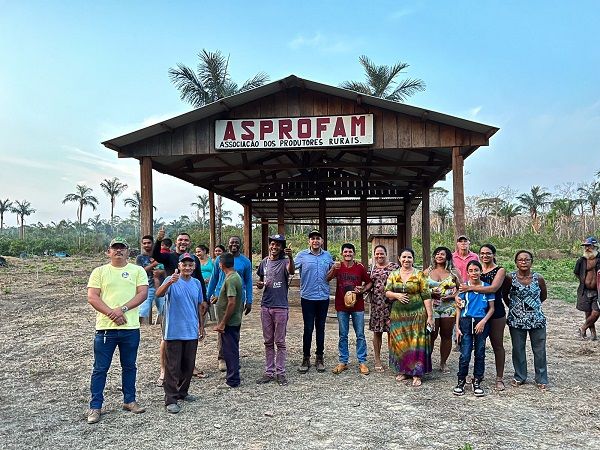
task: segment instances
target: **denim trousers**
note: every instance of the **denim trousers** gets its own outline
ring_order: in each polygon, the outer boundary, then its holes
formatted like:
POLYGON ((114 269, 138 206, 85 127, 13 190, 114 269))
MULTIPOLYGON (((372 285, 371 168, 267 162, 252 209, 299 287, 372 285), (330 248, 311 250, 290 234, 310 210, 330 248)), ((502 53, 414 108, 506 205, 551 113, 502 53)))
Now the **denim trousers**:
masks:
POLYGON ((286 343, 286 334, 288 318, 288 308, 275 308, 261 307, 261 319, 265 350, 266 359, 265 368, 265 374, 272 377, 276 375, 285 375, 285 367, 287 354, 286 343))
POLYGON ((364 311, 349 312, 343 311, 338 311, 337 313, 339 333, 339 359, 340 363, 347 364, 349 360, 348 338, 350 317, 351 318, 356 337, 356 354, 359 363, 365 363, 367 358, 367 345, 364 333, 364 311))
POLYGON ((459 325, 462 335, 460 345, 459 370, 457 376, 460 381, 467 377, 473 348, 475 356, 473 373, 474 379, 483 379, 485 368, 485 350, 486 340, 488 336, 490 327, 489 321, 485 324, 483 332, 478 334, 475 333, 475 327, 483 318, 479 318, 464 317, 460 318, 459 325))
POLYGON ((139 306, 139 317, 149 318, 152 307, 154 302, 156 305, 158 315, 162 315, 164 311, 164 307, 165 301, 164 297, 155 297, 156 288, 149 288, 147 297, 145 301, 139 306))
POLYGON ((301 301, 302 313, 304 326, 303 331, 303 356, 306 358, 310 357, 313 331, 316 327, 316 357, 323 357, 324 352, 325 330, 325 326, 329 304, 329 299, 323 300, 309 300, 302 298, 301 301))
POLYGON ((101 409, 104 399, 103 393, 106 383, 107 374, 110 367, 115 349, 119 347, 119 354, 122 371, 122 388, 124 399, 124 403, 130 403, 136 400, 136 392, 135 385, 137 369, 136 364, 137 355, 140 339, 140 329, 117 329, 113 330, 97 330, 95 335, 94 344, 94 363, 90 386, 91 394, 90 409, 101 409))
POLYGON ((163 386, 165 394, 165 405, 173 404, 187 396, 194 369, 198 343, 197 339, 191 340, 164 340, 165 350, 164 349, 165 372, 163 386))
POLYGON ((221 338, 223 358, 227 366, 226 377, 226 383, 232 387, 236 387, 240 385, 239 360, 239 347, 240 331, 241 325, 239 326, 225 326, 224 332, 220 334, 221 338))
POLYGON ((526 343, 527 335, 529 334, 531 346, 534 358, 535 382, 539 384, 548 384, 546 349, 546 327, 529 330, 509 327, 512 344, 512 360, 515 372, 514 379, 520 382, 525 382, 527 379, 527 368, 526 343))

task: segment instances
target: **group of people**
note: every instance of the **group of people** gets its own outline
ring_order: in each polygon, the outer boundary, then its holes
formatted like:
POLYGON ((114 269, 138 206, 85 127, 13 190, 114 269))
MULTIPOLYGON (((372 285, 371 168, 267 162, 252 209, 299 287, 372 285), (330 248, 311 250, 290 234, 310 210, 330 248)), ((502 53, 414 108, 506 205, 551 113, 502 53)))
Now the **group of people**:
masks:
MULTIPOLYGON (((431 266, 423 270, 416 269, 414 250, 407 248, 401 251, 397 263, 388 260, 386 247, 379 245, 373 249, 373 262, 369 270, 355 260, 355 247, 350 243, 342 244, 339 262, 323 247, 323 237, 318 229, 308 233, 308 247, 294 256, 282 234, 269 236, 268 255, 258 265, 256 288, 263 290, 260 313, 265 349, 265 367, 258 384, 273 382, 287 386, 286 365, 287 357, 286 340, 289 304, 288 298, 289 278, 297 271, 300 277, 300 292, 303 323, 303 356, 298 372, 307 373, 313 365, 317 372, 325 372, 325 327, 330 301, 329 281, 336 280, 335 306, 338 322, 338 362, 330 371, 339 374, 349 369, 348 337, 351 319, 356 339, 356 353, 359 374, 369 375, 365 331, 365 301, 371 305, 368 326, 373 333, 374 371, 385 372, 381 357, 383 333, 388 333, 389 366, 399 381, 420 387, 424 375, 432 371, 431 356, 435 341, 440 337, 440 370, 447 373, 454 335, 460 346, 458 382, 452 393, 462 396, 469 381, 477 397, 486 394, 481 384, 484 374, 485 345, 488 335, 494 351, 496 371, 495 389, 504 390, 504 329, 508 322, 513 347, 514 387, 527 381, 526 339, 529 334, 534 355, 535 381, 540 389, 547 390, 546 348, 546 322, 541 306, 548 295, 543 277, 531 270, 534 255, 524 249, 515 255, 516 270, 509 274, 495 263, 496 250, 492 244, 483 245, 477 254, 469 250, 470 242, 466 236, 457 237, 456 252, 444 247, 434 249, 431 266), (475 356, 472 378, 468 376, 472 351, 475 356), (312 362, 313 333, 316 345, 312 362)), ((88 424, 99 422, 107 373, 115 348, 120 347, 125 409, 138 414, 145 410, 135 399, 136 359, 140 336, 139 326, 155 303, 162 318, 161 373, 159 381, 165 392, 165 408, 170 413, 179 413, 181 401, 194 401, 195 397, 188 392, 192 375, 204 376, 195 366, 198 340, 203 338, 206 313, 215 308, 219 369, 227 373, 222 388, 231 389, 240 385, 239 346, 242 317, 252 311, 252 262, 241 253, 241 239, 237 236, 230 237, 227 248, 216 249, 212 260, 207 246, 198 246, 195 253, 190 252, 190 236, 183 232, 177 236, 173 252, 162 228, 154 241, 151 235, 142 238, 143 253, 134 265, 128 262, 129 245, 121 238, 112 239, 108 249, 109 263, 93 270, 88 285, 88 300, 97 312, 96 331, 88 424)), ((582 337, 588 329, 596 336, 591 318, 600 315, 596 302, 580 331, 582 337)))

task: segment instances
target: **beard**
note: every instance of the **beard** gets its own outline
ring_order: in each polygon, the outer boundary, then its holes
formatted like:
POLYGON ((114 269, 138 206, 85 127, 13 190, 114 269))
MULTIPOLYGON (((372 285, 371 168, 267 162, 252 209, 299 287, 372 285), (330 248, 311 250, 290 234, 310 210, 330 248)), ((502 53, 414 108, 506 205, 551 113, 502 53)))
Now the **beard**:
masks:
POLYGON ((594 249, 584 249, 583 253, 583 257, 589 260, 590 259, 595 259, 598 255, 598 249, 594 249))

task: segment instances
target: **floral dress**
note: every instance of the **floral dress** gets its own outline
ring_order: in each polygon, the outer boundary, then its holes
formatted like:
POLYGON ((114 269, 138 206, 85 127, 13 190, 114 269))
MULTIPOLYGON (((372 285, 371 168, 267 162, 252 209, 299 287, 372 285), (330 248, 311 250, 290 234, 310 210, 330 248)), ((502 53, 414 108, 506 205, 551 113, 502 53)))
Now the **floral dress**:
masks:
POLYGON ((453 274, 450 274, 440 281, 433 280, 429 276, 427 280, 430 288, 439 288, 440 293, 434 295, 432 292, 433 306, 433 315, 434 319, 449 318, 455 317, 456 311, 456 304, 454 296, 456 294, 458 286, 457 287, 456 278, 453 274))
POLYGON ((391 305, 387 300, 385 296, 385 288, 388 277, 390 273, 398 268, 397 263, 389 262, 386 266, 382 267, 374 266, 370 274, 373 284, 373 288, 370 297, 370 302, 371 306, 369 324, 369 330, 375 332, 389 332, 389 317, 391 305))
POLYGON ((390 323, 388 336, 389 358, 389 364, 397 373, 420 377, 432 370, 430 338, 426 331, 427 313, 423 301, 431 298, 431 292, 428 285, 427 278, 422 272, 415 269, 407 281, 403 282, 399 270, 393 271, 388 277, 385 290, 397 293, 407 293, 409 297, 409 303, 405 304, 398 301, 393 301, 390 313, 390 323))

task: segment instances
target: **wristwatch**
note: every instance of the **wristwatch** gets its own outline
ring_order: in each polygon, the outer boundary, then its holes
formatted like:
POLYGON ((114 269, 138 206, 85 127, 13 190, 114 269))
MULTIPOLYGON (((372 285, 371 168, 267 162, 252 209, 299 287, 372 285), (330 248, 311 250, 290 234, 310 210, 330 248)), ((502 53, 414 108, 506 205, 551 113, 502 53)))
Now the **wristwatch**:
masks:
POLYGON ((124 306, 121 306, 121 310, 124 314, 125 313, 130 309, 125 305, 122 305, 124 306))

